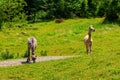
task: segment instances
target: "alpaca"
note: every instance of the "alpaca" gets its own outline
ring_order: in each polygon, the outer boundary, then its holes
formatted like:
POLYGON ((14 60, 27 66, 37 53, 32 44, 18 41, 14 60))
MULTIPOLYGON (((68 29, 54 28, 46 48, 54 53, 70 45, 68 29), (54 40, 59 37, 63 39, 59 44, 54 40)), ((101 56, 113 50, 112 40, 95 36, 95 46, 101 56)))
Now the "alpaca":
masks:
POLYGON ((91 33, 96 31, 95 30, 93 27, 93 25, 90 25, 89 27, 88 34, 84 37, 84 41, 86 48, 87 55, 90 51, 91 54, 92 48, 92 44, 93 42, 91 33))
POLYGON ((61 19, 56 19, 55 22, 58 23, 64 22, 62 21, 65 19, 59 18, 61 19))
POLYGON ((29 39, 28 37, 28 55, 27 62, 30 62, 30 51, 32 51, 32 59, 34 63, 36 60, 35 51, 37 43, 37 41, 34 37, 30 37, 29 39))

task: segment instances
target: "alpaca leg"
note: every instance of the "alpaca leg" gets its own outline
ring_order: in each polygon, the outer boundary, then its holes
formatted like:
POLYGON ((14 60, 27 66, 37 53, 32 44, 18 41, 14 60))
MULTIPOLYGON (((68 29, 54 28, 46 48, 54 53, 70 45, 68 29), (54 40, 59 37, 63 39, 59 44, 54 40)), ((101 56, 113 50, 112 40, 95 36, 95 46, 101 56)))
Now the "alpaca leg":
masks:
POLYGON ((92 51, 92 44, 90 44, 90 54, 92 51))
POLYGON ((30 47, 28 47, 28 55, 27 62, 30 62, 30 47))
POLYGON ((88 55, 89 50, 88 45, 86 45, 86 52, 88 55))
POLYGON ((35 53, 35 48, 32 48, 32 55, 36 54, 35 53))
POLYGON ((35 50, 37 48, 32 48, 32 59, 35 64, 36 61, 35 50))

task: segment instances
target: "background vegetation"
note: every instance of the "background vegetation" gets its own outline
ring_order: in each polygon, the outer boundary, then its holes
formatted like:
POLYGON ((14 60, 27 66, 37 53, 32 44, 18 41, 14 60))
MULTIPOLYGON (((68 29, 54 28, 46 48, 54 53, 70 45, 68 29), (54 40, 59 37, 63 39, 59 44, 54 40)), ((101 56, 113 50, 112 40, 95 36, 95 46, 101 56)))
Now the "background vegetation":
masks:
POLYGON ((111 21, 115 21, 119 19, 120 9, 120 0, 104 0, 106 1, 100 0, 58 0, 60 1, 56 0, 0 0, 0 17, 1 15, 0 23, 2 24, 4 22, 20 22, 25 20, 34 22, 37 21, 45 20, 49 20, 57 18, 71 18, 78 17, 83 18, 100 17, 106 17, 106 19, 104 20, 111 21))

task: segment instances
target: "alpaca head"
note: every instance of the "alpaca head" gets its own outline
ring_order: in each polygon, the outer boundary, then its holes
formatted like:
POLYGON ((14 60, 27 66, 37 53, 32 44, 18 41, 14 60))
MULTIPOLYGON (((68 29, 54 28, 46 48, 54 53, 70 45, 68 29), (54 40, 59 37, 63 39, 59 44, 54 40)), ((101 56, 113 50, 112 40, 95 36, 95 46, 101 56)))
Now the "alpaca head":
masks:
POLYGON ((36 61, 37 56, 36 55, 32 55, 32 59, 35 64, 36 61))
POLYGON ((95 30, 92 24, 91 26, 90 24, 89 29, 90 32, 95 32, 95 30))

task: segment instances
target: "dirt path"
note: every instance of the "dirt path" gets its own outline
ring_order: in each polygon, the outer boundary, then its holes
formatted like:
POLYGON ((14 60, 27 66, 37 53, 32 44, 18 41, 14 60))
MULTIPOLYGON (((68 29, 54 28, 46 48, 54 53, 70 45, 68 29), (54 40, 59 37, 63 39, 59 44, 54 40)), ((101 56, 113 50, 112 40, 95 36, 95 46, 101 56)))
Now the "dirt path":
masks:
MULTIPOLYGON (((0 63, 0 67, 14 66, 22 65, 23 64, 29 64, 27 63, 26 63, 26 59, 18 59, 14 60, 9 60, 1 61, 0 63)), ((54 60, 63 59, 72 57, 74 56, 48 56, 44 57, 38 57, 36 61, 37 62, 41 62, 45 61, 54 60)), ((32 62, 31 61, 31 63, 32 63, 32 62)))

